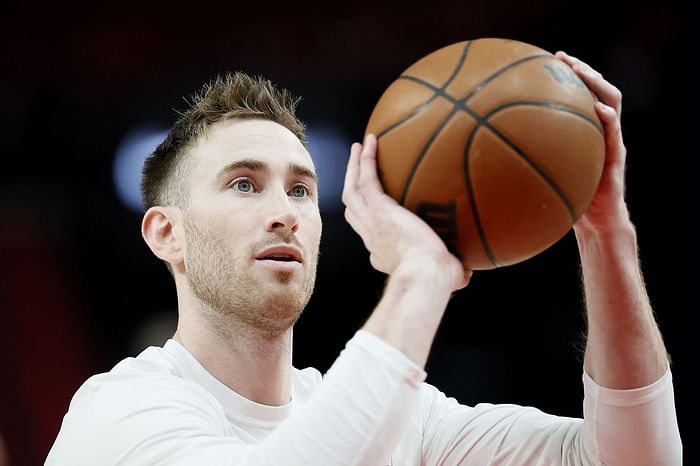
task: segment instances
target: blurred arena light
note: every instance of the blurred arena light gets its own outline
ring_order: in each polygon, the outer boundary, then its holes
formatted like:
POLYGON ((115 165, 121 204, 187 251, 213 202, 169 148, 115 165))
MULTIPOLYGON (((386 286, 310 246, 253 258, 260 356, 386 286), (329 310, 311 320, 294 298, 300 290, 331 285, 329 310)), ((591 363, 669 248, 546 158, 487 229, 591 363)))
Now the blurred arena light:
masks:
POLYGON ((319 194, 320 210, 326 212, 337 211, 342 208, 341 198, 345 172, 351 144, 348 137, 339 129, 332 125, 323 123, 318 125, 308 124, 307 134, 308 149, 314 162, 319 181, 319 194))
POLYGON ((168 130, 159 127, 149 126, 143 126, 132 129, 124 136, 116 151, 113 166, 113 183, 118 196, 125 207, 138 213, 143 212, 140 188, 141 173, 144 161, 167 136, 168 130))

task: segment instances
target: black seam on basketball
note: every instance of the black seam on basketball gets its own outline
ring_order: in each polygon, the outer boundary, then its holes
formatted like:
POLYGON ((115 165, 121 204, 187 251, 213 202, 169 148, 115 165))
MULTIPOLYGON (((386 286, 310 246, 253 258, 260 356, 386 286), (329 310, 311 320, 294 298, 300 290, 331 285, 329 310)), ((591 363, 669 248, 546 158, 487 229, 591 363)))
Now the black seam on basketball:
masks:
POLYGON ((501 75, 510 70, 523 63, 525 63, 538 58, 547 57, 553 57, 548 53, 544 52, 528 56, 522 58, 513 62, 512 62, 500 69, 473 88, 471 92, 461 100, 465 103, 478 92, 489 83, 501 75))
POLYGON ((413 178, 414 177, 418 167, 433 142, 452 117, 459 110, 457 107, 453 107, 453 109, 445 116, 421 150, 413 165, 405 182, 399 202, 402 205, 404 205, 407 194, 413 178))
POLYGON ((597 131, 603 135, 605 134, 600 122, 595 120, 584 113, 564 105, 541 101, 514 101, 500 106, 493 109, 483 116, 487 119, 487 120, 497 113, 503 110, 514 107, 523 106, 535 106, 547 108, 552 110, 565 112, 578 117, 586 121, 596 128, 597 131))
POLYGON ((535 59, 552 57, 552 55, 548 53, 539 53, 533 55, 527 56, 513 62, 512 62, 498 70, 475 86, 471 92, 464 97, 460 99, 455 98, 445 92, 443 88, 438 88, 422 79, 407 75, 400 76, 399 79, 410 80, 430 89, 437 94, 456 104, 456 103, 460 102, 464 104, 485 86, 499 76, 519 65, 535 59))
POLYGON ((477 127, 484 126, 491 130, 496 136, 513 150, 535 170, 538 175, 543 179, 558 196, 570 213, 573 222, 576 222, 576 212, 573 206, 563 191, 549 175, 528 155, 508 138, 490 124, 487 118, 481 116, 465 105, 465 110, 474 118, 477 120, 477 127))
MULTIPOLYGON (((482 116, 477 113, 466 105, 466 101, 474 95, 473 92, 463 99, 458 100, 441 90, 422 80, 412 77, 405 77, 430 88, 437 94, 453 103, 454 107, 464 111, 477 120, 477 127, 483 125, 491 129, 495 135, 510 147, 534 169, 550 186, 563 202, 572 217, 572 221, 576 221, 576 214, 575 210, 570 202, 559 186, 545 173, 543 169, 536 164, 534 160, 501 133, 491 126, 486 116, 482 116)), ((418 165, 423 157, 420 157, 414 164, 413 171, 417 170, 418 165)), ((538 55, 534 56, 526 57, 531 59, 549 55, 538 55)), ((404 192, 409 189, 405 185, 404 192)), ((521 63, 525 60, 520 60, 521 63)), ((409 184, 410 178, 407 182, 409 184)))
MULTIPOLYGON (((433 92, 436 92, 429 99, 418 107, 408 115, 384 129, 380 131, 376 135, 378 139, 423 111, 438 95, 434 88, 433 92)), ((459 72, 465 61, 472 41, 467 41, 464 47, 457 65, 448 80, 438 89, 443 90, 452 82, 459 72)), ((398 77, 397 80, 405 79, 402 75, 398 77)), ((407 79, 413 81, 415 80, 409 79, 407 79)))
POLYGON ((454 79, 457 75, 461 69, 465 61, 470 47, 472 42, 471 41, 467 41, 464 47, 458 63, 452 74, 448 79, 441 87, 442 90, 446 89, 449 85, 454 79))
POLYGON ((411 113, 400 120, 392 124, 383 130, 377 133, 376 136, 378 140, 383 136, 392 130, 406 122, 423 111, 438 95, 433 95, 429 100, 422 104, 418 107, 411 113))
POLYGON ((460 101, 449 94, 445 92, 443 88, 439 88, 424 80, 412 76, 402 75, 397 79, 412 81, 431 90, 435 93, 431 98, 431 100, 439 96, 444 98, 454 104, 458 103, 460 101))
POLYGON ((470 174, 469 169, 469 156, 472 142, 478 129, 482 126, 478 119, 477 123, 469 135, 464 150, 463 165, 464 177, 467 187, 469 202, 476 229, 483 248, 488 258, 495 267, 499 267, 500 265, 497 261, 493 252, 489 244, 482 225, 477 206, 470 174))
POLYGON ((500 139, 519 155, 524 160, 532 167, 557 195, 564 204, 571 216, 573 222, 575 222, 577 215, 575 209, 563 191, 551 177, 528 155, 521 149, 495 128, 487 121, 485 120, 483 125, 489 129, 500 139))

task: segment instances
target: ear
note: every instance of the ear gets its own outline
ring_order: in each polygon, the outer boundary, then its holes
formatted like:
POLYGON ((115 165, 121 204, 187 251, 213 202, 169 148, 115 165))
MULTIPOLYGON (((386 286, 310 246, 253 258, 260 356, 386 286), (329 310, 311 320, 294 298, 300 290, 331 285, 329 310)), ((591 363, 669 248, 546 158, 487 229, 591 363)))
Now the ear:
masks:
POLYGON ((159 258, 169 263, 173 269, 176 269, 178 264, 184 263, 184 239, 177 234, 175 226, 179 225, 181 218, 180 211, 175 207, 169 207, 155 206, 148 209, 145 213, 142 222, 141 230, 143 238, 153 253, 159 258))

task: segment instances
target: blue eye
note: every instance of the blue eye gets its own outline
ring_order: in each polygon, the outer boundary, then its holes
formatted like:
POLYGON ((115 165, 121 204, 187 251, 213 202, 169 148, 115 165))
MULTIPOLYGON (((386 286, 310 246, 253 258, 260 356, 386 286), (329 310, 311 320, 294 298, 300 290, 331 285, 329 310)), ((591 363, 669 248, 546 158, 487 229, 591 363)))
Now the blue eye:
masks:
POLYGON ((249 180, 245 179, 241 179, 234 182, 232 186, 235 189, 240 192, 244 192, 245 193, 250 192, 253 188, 252 184, 249 180))
POLYGON ((293 197, 304 197, 309 195, 309 189, 302 185, 295 185, 290 191, 290 195, 293 197))

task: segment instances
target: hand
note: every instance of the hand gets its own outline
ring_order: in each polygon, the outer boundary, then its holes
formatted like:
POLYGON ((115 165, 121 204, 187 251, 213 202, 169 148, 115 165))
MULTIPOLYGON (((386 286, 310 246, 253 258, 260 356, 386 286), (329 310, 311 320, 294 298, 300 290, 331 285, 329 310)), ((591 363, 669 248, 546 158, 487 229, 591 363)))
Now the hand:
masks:
MULTIPOLYGON (((465 287, 471 276, 471 271, 465 271, 460 261, 450 253, 442 240, 429 225, 412 212, 399 205, 396 201, 385 193, 377 176, 376 157, 377 142, 375 135, 368 135, 365 139, 365 144, 354 143, 351 148, 351 152, 346 174, 342 200, 346 206, 345 217, 354 230, 359 234, 370 254, 370 262, 374 268, 390 275, 401 265, 412 261, 420 268, 428 260, 445 274, 452 291, 465 287)), ((434 270, 427 266, 424 270, 434 270)))
POLYGON ((574 228, 600 233, 608 231, 622 224, 619 222, 629 223, 629 217, 624 198, 624 180, 626 149, 623 143, 620 120, 622 95, 618 89, 603 78, 601 74, 582 61, 563 52, 559 51, 554 55, 571 67, 597 97, 598 101, 595 105, 596 112, 604 127, 606 152, 604 167, 599 185, 590 205, 576 224, 574 228))

